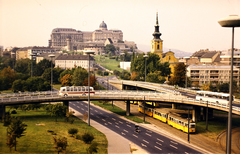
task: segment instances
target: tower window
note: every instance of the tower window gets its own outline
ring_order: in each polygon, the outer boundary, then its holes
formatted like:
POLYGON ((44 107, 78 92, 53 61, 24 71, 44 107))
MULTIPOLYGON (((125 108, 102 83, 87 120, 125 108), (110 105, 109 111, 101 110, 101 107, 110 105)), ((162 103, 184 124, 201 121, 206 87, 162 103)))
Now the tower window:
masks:
POLYGON ((159 45, 157 45, 157 49, 159 49, 159 45))

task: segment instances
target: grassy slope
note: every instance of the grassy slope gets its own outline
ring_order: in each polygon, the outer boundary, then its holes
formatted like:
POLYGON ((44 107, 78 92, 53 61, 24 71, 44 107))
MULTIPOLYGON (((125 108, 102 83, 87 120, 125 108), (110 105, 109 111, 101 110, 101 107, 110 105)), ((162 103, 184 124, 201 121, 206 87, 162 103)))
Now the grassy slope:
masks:
POLYGON ((95 60, 95 63, 102 64, 100 65, 110 70, 115 71, 113 70, 117 70, 121 72, 122 72, 123 69, 119 68, 118 65, 120 65, 120 61, 116 61, 115 59, 109 59, 109 57, 100 56, 101 55, 96 55, 94 56, 95 60), (101 59, 99 58, 101 57, 101 59))
MULTIPOLYGON (((59 118, 57 123, 54 117, 49 117, 43 109, 36 111, 27 111, 26 113, 19 110, 17 110, 18 114, 15 115, 20 117, 27 125, 26 135, 16 140, 18 141, 17 146, 17 152, 14 151, 14 147, 11 152, 16 153, 56 153, 55 147, 53 149, 54 144, 53 139, 53 135, 46 130, 51 130, 55 132, 57 137, 66 137, 68 142, 67 151, 66 153, 86 153, 86 149, 90 146, 81 141, 76 139, 72 137, 68 134, 68 129, 72 128, 76 128, 79 130, 78 134, 82 135, 83 133, 88 131, 94 134, 95 138, 93 141, 95 141, 99 144, 98 149, 99 147, 99 153, 103 154, 107 153, 107 146, 108 144, 105 135, 98 131, 81 120, 80 120, 75 117, 74 116, 75 120, 73 124, 68 123, 64 122, 64 118, 59 118), (36 125, 37 123, 43 124, 45 125, 36 125)), ((6 131, 7 127, 3 127, 3 123, 0 123, 0 149, 1 147, 0 153, 9 153, 9 149, 6 145, 6 131)))

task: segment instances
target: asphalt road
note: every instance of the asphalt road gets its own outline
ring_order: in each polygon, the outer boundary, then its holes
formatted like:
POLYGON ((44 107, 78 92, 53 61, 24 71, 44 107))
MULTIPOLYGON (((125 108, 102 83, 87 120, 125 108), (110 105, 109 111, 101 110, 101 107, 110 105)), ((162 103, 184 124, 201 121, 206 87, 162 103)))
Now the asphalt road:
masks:
MULTIPOLYGON (((90 118, 95 121, 104 126, 108 128, 127 139, 133 143, 137 145, 146 151, 150 153, 201 153, 201 152, 184 145, 181 143, 173 139, 171 139, 162 135, 149 130, 142 127, 140 128, 140 132, 138 133, 135 132, 135 123, 122 119, 113 114, 108 113, 101 109, 91 106, 90 118)), ((87 112, 87 103, 79 101, 74 101, 69 104, 72 108, 83 114, 87 112)))

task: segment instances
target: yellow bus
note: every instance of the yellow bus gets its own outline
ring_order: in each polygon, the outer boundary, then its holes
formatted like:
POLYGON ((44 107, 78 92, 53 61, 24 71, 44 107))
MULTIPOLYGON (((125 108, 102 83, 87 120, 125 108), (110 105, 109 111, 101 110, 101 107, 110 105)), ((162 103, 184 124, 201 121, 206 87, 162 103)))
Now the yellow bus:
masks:
MULTIPOLYGON (((146 104, 145 105, 145 114, 149 116, 153 116, 153 108, 146 104)), ((144 113, 144 105, 141 103, 139 103, 138 106, 138 110, 140 113, 144 113)))

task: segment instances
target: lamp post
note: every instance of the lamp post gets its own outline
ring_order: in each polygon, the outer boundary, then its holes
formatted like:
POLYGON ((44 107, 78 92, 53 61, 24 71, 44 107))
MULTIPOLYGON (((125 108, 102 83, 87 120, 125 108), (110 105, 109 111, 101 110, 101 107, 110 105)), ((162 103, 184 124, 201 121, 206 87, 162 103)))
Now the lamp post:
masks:
POLYGON ((148 57, 148 55, 144 55, 143 57, 145 58, 145 83, 146 81, 146 65, 147 67, 146 62, 147 64, 146 60, 148 57))
POLYGON ((88 55, 89 64, 88 67, 88 126, 90 126, 90 54, 94 54, 96 52, 92 50, 85 50, 84 53, 88 55))
POLYGON ((122 75, 124 79, 124 64, 125 56, 124 58, 125 53, 121 53, 121 54, 123 57, 123 70, 122 75))
POLYGON ((52 58, 56 56, 53 54, 49 54, 51 55, 47 55, 51 58, 51 93, 53 89, 53 67, 52 69, 53 65, 52 67, 53 62, 52 58))
POLYGON ((31 65, 31 77, 33 77, 33 56, 35 56, 35 54, 33 52, 31 55, 31 62, 32 60, 31 65))
POLYGON ((13 52, 11 53, 13 60, 13 71, 14 69, 14 62, 16 58, 15 57, 16 54, 13 52))
POLYGON ((229 15, 231 16, 218 20, 218 23, 223 27, 232 27, 232 40, 231 63, 230 85, 229 94, 230 96, 229 101, 229 105, 228 122, 227 136, 226 143, 226 153, 230 154, 231 152, 231 136, 232 118, 232 102, 233 96, 232 98, 233 81, 233 64, 234 46, 234 28, 236 27, 240 27, 240 17, 236 15, 229 15))
POLYGON ((186 75, 185 82, 185 88, 187 88, 187 64, 186 66, 186 73, 185 77, 186 75))

